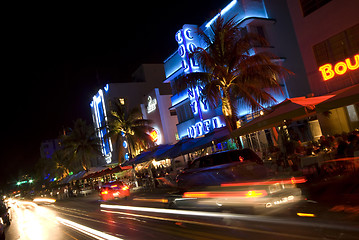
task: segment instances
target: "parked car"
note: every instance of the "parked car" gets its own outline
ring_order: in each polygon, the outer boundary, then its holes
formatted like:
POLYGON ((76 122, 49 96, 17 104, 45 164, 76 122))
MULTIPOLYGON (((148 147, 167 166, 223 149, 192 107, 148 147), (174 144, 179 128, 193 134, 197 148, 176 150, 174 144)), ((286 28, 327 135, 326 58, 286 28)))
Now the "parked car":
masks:
POLYGON ((187 169, 177 176, 177 185, 180 190, 179 194, 171 196, 169 200, 169 206, 174 208, 178 207, 191 208, 205 207, 226 208, 249 207, 256 209, 262 209, 278 207, 291 203, 297 202, 302 199, 301 190, 296 187, 296 183, 303 181, 303 179, 292 178, 282 179, 275 178, 271 170, 265 167, 261 159, 251 149, 238 150, 221 152, 201 157, 193 161, 187 169))
POLYGON ((108 200, 118 199, 123 198, 128 198, 130 195, 130 190, 129 186, 125 185, 122 181, 115 181, 113 182, 109 182, 102 185, 100 189, 100 193, 99 194, 101 199, 105 201, 108 200))

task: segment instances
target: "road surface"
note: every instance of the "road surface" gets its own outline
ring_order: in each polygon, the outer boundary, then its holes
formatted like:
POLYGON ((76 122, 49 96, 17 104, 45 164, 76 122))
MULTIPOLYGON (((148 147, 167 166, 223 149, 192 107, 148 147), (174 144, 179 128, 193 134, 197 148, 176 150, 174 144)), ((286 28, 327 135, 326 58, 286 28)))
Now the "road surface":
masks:
POLYGON ((72 198, 47 205, 38 205, 31 202, 25 202, 21 201, 11 207, 12 223, 6 230, 6 239, 47 240, 54 240, 111 239, 115 240, 122 239, 182 239, 271 239, 275 240, 282 239, 359 239, 359 224, 355 220, 344 223, 326 219, 317 218, 310 215, 299 217, 283 215, 251 215, 247 214, 216 211, 202 211, 169 209, 158 199, 145 199, 124 200, 106 203, 98 200, 96 195, 80 198, 72 198))

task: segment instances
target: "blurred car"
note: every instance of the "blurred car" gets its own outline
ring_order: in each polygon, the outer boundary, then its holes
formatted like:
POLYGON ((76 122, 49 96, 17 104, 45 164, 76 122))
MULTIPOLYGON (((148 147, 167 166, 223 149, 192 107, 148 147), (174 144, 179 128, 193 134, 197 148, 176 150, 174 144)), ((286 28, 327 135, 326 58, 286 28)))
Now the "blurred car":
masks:
POLYGON ((99 194, 101 199, 105 201, 110 200, 116 199, 125 198, 127 199, 130 195, 130 190, 129 186, 125 185, 122 181, 115 181, 113 182, 109 182, 102 185, 100 189, 100 193, 99 194))
POLYGON ((0 217, 0 240, 5 240, 5 236, 4 227, 3 221, 0 217))
POLYGON ((201 186, 207 186, 220 185, 221 183, 242 180, 260 179, 268 176, 268 170, 263 166, 263 162, 256 153, 255 153, 250 149, 244 149, 240 150, 223 151, 195 159, 188 167, 177 176, 176 180, 178 188, 182 189, 186 189, 201 186))
POLYGON ((9 211, 10 207, 7 207, 5 203, 1 201, 0 204, 0 217, 2 220, 2 224, 10 225, 11 223, 11 216, 9 211))
POLYGON ((296 178, 276 179, 272 171, 263 165, 262 160, 250 149, 237 150, 221 152, 198 158, 187 169, 177 176, 177 185, 181 190, 180 194, 173 196, 169 199, 169 206, 172 207, 196 208, 201 207, 230 208, 249 207, 256 210, 261 209, 273 208, 296 202, 302 199, 301 191, 295 184, 302 182, 303 178, 296 178))

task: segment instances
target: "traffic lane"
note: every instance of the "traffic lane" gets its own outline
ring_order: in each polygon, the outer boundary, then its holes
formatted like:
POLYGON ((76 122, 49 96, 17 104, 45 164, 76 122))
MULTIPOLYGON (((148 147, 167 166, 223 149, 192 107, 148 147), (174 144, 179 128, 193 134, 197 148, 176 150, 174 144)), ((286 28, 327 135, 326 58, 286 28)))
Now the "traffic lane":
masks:
POLYGON ((82 213, 78 211, 72 211, 68 208, 64 209, 58 208, 59 213, 71 221, 79 223, 88 227, 100 230, 105 233, 111 234, 122 239, 208 239, 316 239, 311 237, 304 237, 300 235, 296 236, 292 234, 277 233, 270 229, 255 230, 245 227, 225 225, 222 220, 215 221, 218 223, 210 223, 202 220, 186 220, 164 214, 157 216, 149 214, 137 214, 133 212, 118 212, 105 210, 100 213, 82 213))
MULTIPOLYGON (((317 239, 326 236, 346 238, 350 239, 354 236, 359 235, 358 224, 353 224, 333 222, 326 222, 319 219, 312 218, 308 219, 280 218, 268 216, 238 214, 222 212, 215 212, 195 211, 153 208, 128 206, 120 205, 103 205, 101 211, 120 215, 124 215, 147 219, 158 220, 169 222, 173 222, 179 225, 184 224, 188 226, 194 226, 204 228, 208 227, 212 229, 216 229, 215 233, 227 234, 229 230, 237 233, 233 235, 245 237, 249 235, 248 240, 258 235, 267 239, 296 239, 317 239)), ((306 216, 304 213, 302 216, 306 216)))
POLYGON ((18 201, 17 203, 12 205, 10 211, 12 218, 11 225, 6 227, 5 230, 6 239, 46 240, 49 239, 59 240, 88 239, 86 236, 79 232, 66 228, 56 220, 56 212, 46 208, 40 207, 33 203, 29 202, 18 201))
MULTIPOLYGON (((87 217, 90 215, 97 220, 101 219, 102 223, 106 224, 106 220, 111 219, 107 224, 103 231, 110 233, 119 233, 125 236, 132 236, 134 233, 137 238, 144 236, 150 232, 152 237, 167 228, 172 228, 174 223, 176 228, 185 226, 187 227, 179 232, 186 235, 188 239, 192 239, 191 236, 190 226, 193 226, 192 230, 198 232, 198 229, 203 229, 204 233, 208 232, 207 228, 214 228, 217 232, 226 233, 220 236, 216 239, 221 239, 232 236, 228 230, 241 232, 241 234, 246 233, 250 236, 257 234, 264 236, 275 236, 274 239, 279 239, 298 238, 300 239, 308 237, 309 239, 313 236, 333 236, 346 235, 350 236, 351 233, 340 228, 342 226, 335 224, 327 224, 321 220, 315 219, 308 219, 297 221, 293 221, 293 219, 282 219, 274 217, 224 213, 229 216, 224 216, 220 215, 216 217, 210 216, 200 216, 201 211, 195 211, 196 215, 181 214, 175 211, 175 214, 167 214, 172 209, 163 209, 163 204, 161 200, 153 199, 146 205, 146 201, 129 201, 123 200, 106 202, 106 204, 119 205, 125 208, 120 211, 112 209, 103 209, 102 213, 98 213, 98 206, 101 201, 86 199, 78 199, 71 201, 67 201, 59 211, 72 214, 76 212, 80 214, 79 218, 87 217), (126 208, 126 206, 134 207, 139 206, 156 206, 156 212, 152 211, 135 211, 139 209, 126 208), (111 224, 111 220, 113 224, 121 224, 125 227, 120 228, 114 228, 111 224), (127 224, 122 224, 125 219, 127 224), (80 209, 72 208, 73 207, 80 207, 80 209), (103 219, 105 213, 107 213, 106 217, 103 219), (139 231, 143 234, 138 235, 139 231), (160 230, 158 224, 162 227, 160 230), (273 234, 275 233, 284 233, 282 234, 273 234)), ((95 224, 97 228, 103 224, 95 224)), ((211 213, 215 215, 223 213, 211 213)), ((305 214, 301 216, 307 217, 305 214)), ((238 236, 238 234, 233 235, 238 236)))
MULTIPOLYGON (((163 239, 164 235, 168 239, 195 239, 199 238, 210 239, 229 239, 241 237, 243 239, 263 238, 268 239, 317 239, 323 236, 327 236, 337 237, 341 235, 350 238, 350 233, 343 231, 337 226, 326 225, 320 222, 312 221, 293 222, 292 219, 280 219, 271 217, 215 212, 205 213, 201 211, 183 211, 159 208, 151 209, 145 208, 145 211, 140 211, 134 206, 125 206, 126 203, 133 203, 133 201, 116 201, 122 203, 119 209, 102 208, 102 212, 93 211, 89 211, 89 206, 95 202, 91 203, 87 202, 87 210, 56 206, 58 213, 66 218, 82 224, 125 239, 145 239, 158 238, 163 239)), ((84 206, 84 205, 72 201, 71 205, 84 206)), ((92 206, 92 209, 96 209, 96 206, 92 206)))

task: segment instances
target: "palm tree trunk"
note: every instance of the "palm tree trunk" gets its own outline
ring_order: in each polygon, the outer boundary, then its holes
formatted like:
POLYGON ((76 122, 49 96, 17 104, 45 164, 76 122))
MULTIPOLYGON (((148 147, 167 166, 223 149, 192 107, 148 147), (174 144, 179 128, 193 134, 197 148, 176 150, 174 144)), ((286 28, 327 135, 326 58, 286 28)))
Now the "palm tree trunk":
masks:
MULTIPOLYGON (((236 129, 237 129, 237 125, 236 121, 237 121, 236 117, 234 113, 235 113, 232 102, 231 101, 228 90, 226 89, 223 90, 224 95, 222 98, 222 110, 226 123, 229 132, 231 132, 236 129)), ((233 139, 238 149, 242 149, 243 147, 240 141, 239 137, 238 137, 233 138, 233 139)))

